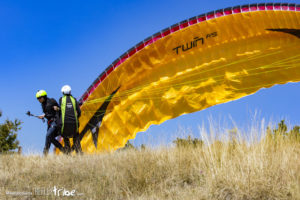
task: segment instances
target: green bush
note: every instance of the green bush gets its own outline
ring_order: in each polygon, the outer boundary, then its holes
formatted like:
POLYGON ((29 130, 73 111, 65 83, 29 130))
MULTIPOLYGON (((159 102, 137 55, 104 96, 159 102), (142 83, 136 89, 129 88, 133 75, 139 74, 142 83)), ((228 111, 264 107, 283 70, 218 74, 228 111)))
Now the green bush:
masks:
MULTIPOLYGON (((17 139, 17 131, 21 129, 20 125, 21 125, 22 122, 16 119, 13 121, 11 121, 7 119, 4 123, 0 124, 0 153, 5 153, 10 152, 18 148, 19 148, 19 142, 17 139)), ((0 110, 0 117, 2 116, 2 112, 0 110)))

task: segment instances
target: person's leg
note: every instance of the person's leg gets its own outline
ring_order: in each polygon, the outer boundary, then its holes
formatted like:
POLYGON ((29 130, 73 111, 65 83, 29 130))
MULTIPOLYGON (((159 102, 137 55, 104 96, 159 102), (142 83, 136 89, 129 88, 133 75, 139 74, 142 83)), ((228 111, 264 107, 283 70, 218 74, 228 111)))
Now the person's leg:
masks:
POLYGON ((77 154, 82 154, 82 150, 81 146, 80 141, 79 133, 75 133, 74 137, 73 138, 75 150, 77 154))
POLYGON ((67 138, 72 137, 73 139, 73 144, 71 149, 71 153, 74 149, 76 152, 76 153, 80 153, 82 152, 81 149, 79 134, 77 133, 76 132, 76 124, 74 123, 65 123, 64 126, 63 135, 62 133, 63 137, 69 137, 67 138))
MULTIPOLYGON (((57 148, 62 152, 64 153, 65 151, 62 145, 56 140, 57 132, 57 130, 58 132, 57 127, 55 122, 52 122, 49 129, 48 128, 47 137, 49 141, 50 139, 50 142, 54 144, 56 148, 57 148)), ((50 146, 50 144, 48 149, 49 151, 50 146)))
POLYGON ((71 153, 71 149, 70 142, 69 138, 64 137, 65 149, 65 150, 67 154, 71 153))
POLYGON ((48 125, 46 136, 45 144, 43 152, 44 155, 47 155, 49 151, 51 144, 51 135, 53 131, 53 129, 54 127, 50 125, 49 127, 48 125))
POLYGON ((65 153, 65 150, 63 146, 56 140, 55 136, 52 136, 51 139, 51 144, 52 142, 55 146, 57 148, 64 153, 65 153))

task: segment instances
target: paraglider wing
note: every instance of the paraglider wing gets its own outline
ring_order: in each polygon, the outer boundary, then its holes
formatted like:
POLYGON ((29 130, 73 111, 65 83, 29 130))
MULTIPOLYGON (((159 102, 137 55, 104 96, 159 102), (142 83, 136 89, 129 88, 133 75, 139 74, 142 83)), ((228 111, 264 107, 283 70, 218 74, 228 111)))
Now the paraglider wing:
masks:
POLYGON ((137 132, 145 131, 151 124, 158 124, 186 113, 196 112, 215 105, 235 100, 254 93, 263 88, 268 88, 274 85, 300 81, 300 40, 299 36, 300 24, 300 6, 293 4, 254 4, 223 9, 197 16, 174 25, 157 33, 138 44, 124 54, 109 66, 94 82, 82 97, 82 115, 80 119, 80 131, 83 151, 91 153, 105 151, 112 151, 124 146, 128 139, 133 139, 137 132))
POLYGON ((117 88, 104 102, 99 109, 95 112, 93 116, 85 126, 80 135, 80 140, 82 140, 82 139, 88 131, 91 131, 93 139, 94 144, 97 149, 97 145, 99 130, 100 126, 103 118, 106 112, 108 106, 113 96, 117 91, 120 88, 117 88))

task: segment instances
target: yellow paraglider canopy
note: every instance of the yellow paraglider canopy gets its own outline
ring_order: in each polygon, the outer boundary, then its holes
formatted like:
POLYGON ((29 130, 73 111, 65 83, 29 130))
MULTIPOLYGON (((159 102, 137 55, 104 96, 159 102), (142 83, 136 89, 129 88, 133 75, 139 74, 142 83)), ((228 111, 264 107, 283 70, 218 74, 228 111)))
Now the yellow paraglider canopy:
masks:
POLYGON ((238 99, 254 93, 260 89, 271 87, 276 84, 281 84, 300 81, 300 6, 293 4, 254 4, 219 10, 195 17, 176 24, 148 38, 131 49, 119 58, 100 75, 82 97, 82 115, 80 119, 80 131, 82 148, 84 152, 93 153, 105 151, 112 151, 124 146, 129 139, 133 139, 137 132, 144 131, 152 124, 158 124, 181 115, 198 111, 219 104, 238 99))

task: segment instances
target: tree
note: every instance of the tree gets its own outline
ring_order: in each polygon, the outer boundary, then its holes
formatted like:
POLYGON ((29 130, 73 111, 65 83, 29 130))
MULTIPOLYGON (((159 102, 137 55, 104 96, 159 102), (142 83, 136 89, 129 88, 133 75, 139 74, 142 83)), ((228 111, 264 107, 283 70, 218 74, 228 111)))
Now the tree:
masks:
POLYGON ((203 145, 203 141, 196 138, 192 138, 190 135, 186 138, 188 139, 176 138, 177 139, 172 142, 176 145, 177 148, 183 148, 181 147, 187 148, 192 147, 196 148, 194 147, 201 147, 203 145))
POLYGON ((132 150, 136 150, 136 149, 132 143, 128 140, 124 147, 117 150, 120 151, 132 150))
MULTIPOLYGON (((17 139, 17 131, 21 129, 20 125, 21 125, 22 122, 21 121, 16 119, 13 121, 11 121, 7 119, 3 124, 0 124, 0 153, 3 153, 12 151, 18 148, 19 148, 19 142, 17 139)), ((0 110, 0 117, 2 116, 2 112, 0 110)))
POLYGON ((284 120, 281 120, 279 124, 278 122, 278 128, 273 131, 276 136, 279 135, 286 136, 288 135, 287 130, 288 130, 287 125, 286 125, 284 120))
POLYGON ((281 138, 281 137, 285 139, 290 139, 294 141, 299 142, 300 140, 300 126, 295 126, 290 130, 289 131, 287 126, 284 120, 281 120, 279 124, 278 122, 278 128, 276 128, 272 130, 271 129, 270 127, 267 127, 267 138, 270 139, 274 139, 281 138))
POLYGON ((125 149, 135 149, 134 145, 128 140, 124 148, 125 149))
POLYGON ((299 141, 300 141, 300 126, 294 126, 293 128, 289 133, 289 137, 294 140, 299 141))

